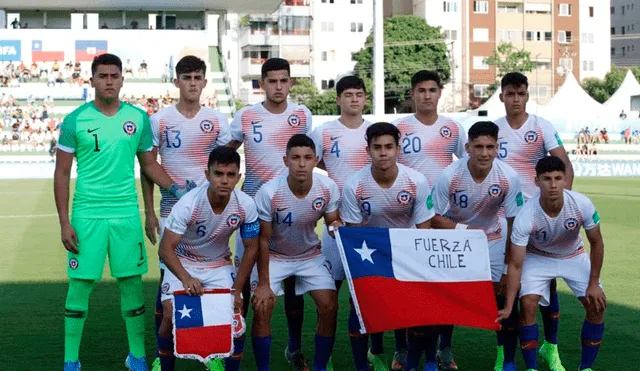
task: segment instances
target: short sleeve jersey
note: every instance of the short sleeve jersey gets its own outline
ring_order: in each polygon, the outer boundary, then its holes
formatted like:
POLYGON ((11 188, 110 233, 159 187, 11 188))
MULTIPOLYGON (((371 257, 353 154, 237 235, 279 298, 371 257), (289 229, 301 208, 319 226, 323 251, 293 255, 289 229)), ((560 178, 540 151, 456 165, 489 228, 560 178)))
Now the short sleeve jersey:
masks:
POLYGON ((546 156, 548 152, 563 145, 558 133, 550 122, 536 115, 529 114, 528 118, 522 127, 516 130, 510 127, 505 116, 495 121, 495 123, 499 128, 498 142, 499 146, 498 151, 498 158, 508 164, 517 172, 521 179, 523 195, 526 201, 537 194, 539 190, 535 183, 535 166, 540 159, 546 156))
POLYGON ((356 172, 344 185, 341 204, 341 216, 346 223, 361 224, 371 227, 388 228, 414 228, 418 225, 429 220, 435 215, 431 199, 429 183, 424 175, 402 164, 398 164, 398 175, 393 185, 389 188, 381 188, 373 177, 371 171, 371 164, 356 172))
POLYGON ((189 192, 176 203, 167 220, 166 229, 183 236, 175 252, 184 266, 195 268, 213 268, 231 264, 231 252, 229 246, 229 239, 234 231, 240 229, 240 237, 245 238, 257 237, 259 229, 257 209, 253 199, 241 191, 234 190, 224 211, 220 214, 214 213, 207 195, 209 184, 207 183, 189 192))
POLYGON ((114 218, 139 216, 138 201, 134 171, 134 163, 137 153, 152 150, 153 146, 150 120, 145 112, 129 104, 122 102, 118 111, 114 116, 108 117, 98 110, 92 101, 81 106, 65 117, 61 127, 58 149, 70 153, 74 153, 77 161, 77 178, 73 202, 73 216, 80 218, 114 218))
MULTIPOLYGON (((151 116, 154 146, 158 148, 158 153, 161 159, 161 165, 174 182, 182 185, 187 180, 193 181, 198 185, 204 184, 206 180, 204 173, 206 169, 210 152, 217 147, 226 145, 230 140, 228 120, 223 114, 213 109, 202 107, 198 113, 191 119, 187 119, 177 110, 176 106, 169 106, 151 116)), ((161 188, 160 216, 166 218, 178 199, 166 190, 161 188)))
POLYGON ((600 217, 593 204, 589 198, 582 194, 574 191, 564 190, 564 204, 558 216, 552 218, 547 215, 540 205, 540 197, 537 196, 528 201, 515 218, 511 239, 512 243, 518 246, 526 247, 528 253, 561 259, 568 258, 584 253, 584 244, 579 232, 582 226, 586 231, 594 228, 600 223, 600 217))
POLYGON ((267 183, 257 192, 256 203, 258 208, 259 218, 263 221, 272 223, 272 236, 269 242, 271 256, 276 259, 289 260, 303 260, 312 258, 321 254, 319 238, 315 231, 316 223, 326 214, 338 210, 340 198, 337 184, 325 175, 313 173, 313 184, 307 196, 301 199, 297 198, 292 192, 287 181, 288 172, 285 172, 267 183))
POLYGON ((323 160, 329 177, 336 182, 340 190, 342 190, 345 180, 372 161, 366 151, 366 130, 372 123, 368 121, 364 121, 357 129, 351 129, 345 126, 338 120, 335 120, 326 123, 314 130, 312 137, 316 145, 317 153, 318 157, 323 160))
POLYGON ((261 186, 281 173, 285 168, 282 158, 286 153, 286 146, 289 139, 296 134, 305 134, 310 136, 312 131, 312 116, 307 107, 290 102, 284 112, 280 114, 273 114, 266 110, 262 104, 257 104, 243 108, 234 117, 231 124, 231 139, 244 143, 245 166, 246 164, 245 179, 241 189, 254 198, 261 186))
POLYGON ((467 141, 466 134, 462 126, 451 118, 440 116, 433 125, 425 125, 418 120, 414 114, 397 120, 393 123, 401 132, 401 150, 397 161, 425 175, 430 184, 434 184, 442 171, 454 161, 454 155, 458 158, 466 157, 465 145, 467 141))
POLYGON ((489 173, 481 183, 475 182, 468 168, 468 156, 455 162, 446 168, 436 183, 433 193, 433 200, 435 208, 435 212, 439 215, 445 216, 455 222, 484 228, 488 241, 499 240, 503 234, 498 216, 499 208, 504 207, 507 218, 515 217, 524 203, 518 176, 510 166, 499 160, 495 160, 489 173))

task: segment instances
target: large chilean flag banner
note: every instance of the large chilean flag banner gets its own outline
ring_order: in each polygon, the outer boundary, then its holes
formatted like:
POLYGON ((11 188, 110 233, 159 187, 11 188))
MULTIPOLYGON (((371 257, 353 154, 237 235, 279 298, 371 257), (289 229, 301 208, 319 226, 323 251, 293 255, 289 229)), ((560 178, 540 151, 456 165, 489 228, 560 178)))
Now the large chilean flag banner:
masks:
POLYGON ((372 333, 417 326, 449 324, 495 330, 500 328, 495 321, 498 312, 491 279, 490 260, 486 236, 479 230, 390 229, 358 227, 340 227, 336 237, 354 303, 361 325, 361 333, 372 333))

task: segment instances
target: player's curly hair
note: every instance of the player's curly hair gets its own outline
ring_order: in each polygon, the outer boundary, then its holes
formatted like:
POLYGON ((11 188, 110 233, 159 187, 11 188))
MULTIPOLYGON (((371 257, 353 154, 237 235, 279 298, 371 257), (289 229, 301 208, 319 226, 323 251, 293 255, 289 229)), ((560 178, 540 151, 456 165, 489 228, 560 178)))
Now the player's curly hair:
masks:
POLYGON ((279 58, 273 57, 275 58, 270 58, 262 65, 261 70, 261 79, 265 79, 270 71, 275 71, 286 70, 289 76, 291 75, 289 62, 285 59, 279 58))
POLYGON ((376 138, 386 135, 392 136, 395 140, 396 144, 399 145, 400 135, 399 129, 395 126, 387 122, 377 122, 366 129, 366 135, 367 145, 370 146, 372 141, 376 138))

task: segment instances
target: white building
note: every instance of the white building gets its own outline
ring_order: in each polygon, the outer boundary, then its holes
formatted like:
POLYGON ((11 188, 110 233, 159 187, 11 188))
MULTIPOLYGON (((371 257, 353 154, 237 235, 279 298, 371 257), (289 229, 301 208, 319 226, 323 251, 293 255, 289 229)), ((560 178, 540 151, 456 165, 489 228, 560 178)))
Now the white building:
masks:
POLYGON ((612 63, 618 66, 636 66, 640 65, 640 0, 611 0, 610 8, 611 26, 610 32, 611 38, 611 57, 612 63))

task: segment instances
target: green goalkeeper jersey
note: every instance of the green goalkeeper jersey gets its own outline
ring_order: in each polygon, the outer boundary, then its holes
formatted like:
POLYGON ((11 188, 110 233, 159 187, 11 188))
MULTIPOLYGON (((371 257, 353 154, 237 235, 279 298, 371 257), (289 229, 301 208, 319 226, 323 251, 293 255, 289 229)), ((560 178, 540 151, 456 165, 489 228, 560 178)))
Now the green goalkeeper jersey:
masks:
POLYGON ((134 169, 134 163, 137 153, 152 150, 153 146, 150 122, 146 112, 122 101, 119 111, 112 117, 106 116, 95 107, 94 103, 90 102, 83 105, 66 116, 61 127, 58 149, 70 153, 74 153, 77 161, 77 175, 72 212, 74 218, 96 218, 94 219, 129 217, 139 214, 134 169))

